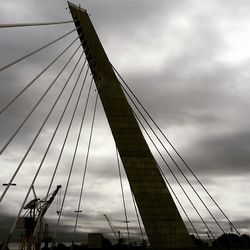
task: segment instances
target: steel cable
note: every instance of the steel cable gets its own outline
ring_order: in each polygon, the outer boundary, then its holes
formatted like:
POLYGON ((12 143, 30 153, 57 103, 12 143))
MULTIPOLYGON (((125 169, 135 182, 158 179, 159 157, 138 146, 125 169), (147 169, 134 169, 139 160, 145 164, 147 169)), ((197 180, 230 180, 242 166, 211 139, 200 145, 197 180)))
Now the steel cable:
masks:
MULTIPOLYGON (((153 144, 164 162, 168 168, 178 184, 181 188, 183 192, 196 212, 207 229, 215 241, 215 238, 213 234, 209 228, 207 224, 202 217, 198 210, 193 203, 183 187, 174 173, 168 164, 165 159, 162 155, 159 150, 156 146, 152 139, 149 135, 145 128, 138 117, 134 111, 133 112, 137 119, 140 123, 144 129, 145 131, 148 135, 150 139, 153 144)), ((141 112, 138 108, 133 100, 129 94, 126 90, 122 85, 120 85, 133 104, 140 114, 144 120, 150 128, 152 130, 151 126, 150 125, 141 112)), ((153 131, 152 131, 153 133, 155 132, 153 131)), ((196 231, 194 228, 193 229, 196 231)), ((189 222, 191 222, 190 220, 189 222)), ((192 226, 192 223, 191 224, 192 226)))
MULTIPOLYGON (((53 243, 55 242, 57 233, 59 226, 60 221, 63 210, 64 205, 68 189, 69 183, 71 178, 72 172, 74 165, 75 157, 77 150, 80 136, 82 128, 82 126, 80 126, 78 134, 78 139, 76 143, 74 153, 71 164, 69 172, 65 189, 64 194, 62 201, 62 202, 59 215, 57 222, 56 227, 53 238, 53 243)), ((92 84, 93 81, 91 79, 91 83, 89 88, 88 95, 86 100, 85 107, 88 106, 90 93, 91 92, 92 84)))
MULTIPOLYGON (((32 188, 41 169, 44 161, 46 157, 54 138, 57 130, 61 121, 61 119, 60 119, 55 131, 54 132, 52 137, 47 147, 43 157, 38 168, 30 186, 23 202, 18 213, 17 217, 14 222, 9 233, 8 239, 7 237, 8 242, 5 242, 6 247, 7 246, 12 237, 14 231, 16 227, 16 225, 20 217, 21 213, 30 193, 32 188)), ((83 53, 82 53, 76 64, 71 73, 68 79, 60 92, 49 113, 47 117, 48 118, 56 105, 61 96, 65 89, 68 84, 69 80, 74 72, 79 62, 83 55, 83 53)), ((45 123, 47 120, 46 118, 45 123)), ((39 133, 40 135, 40 130, 39 133)))
POLYGON ((141 236, 142 244, 146 241, 145 240, 144 238, 141 224, 138 210, 136 203, 135 198, 133 194, 132 189, 131 191, 132 199, 135 210, 136 215, 138 223, 141 236))
MULTIPOLYGON (((10 186, 13 181, 15 177, 19 171, 22 165, 30 151, 35 142, 38 137, 40 133, 47 121, 55 106, 56 105, 53 105, 49 113, 46 117, 39 130, 33 140, 25 154, 22 159, 13 175, 8 183, 8 184, 2 194, 0 198, 0 202, 1 202, 10 186)), ((75 50, 73 54, 64 66, 63 68, 56 77, 53 81, 49 88, 48 87, 47 91, 44 93, 43 98, 45 95, 54 84, 61 74, 65 69, 75 55, 78 50, 79 49, 81 45, 80 44, 76 50, 75 50)))
MULTIPOLYGON (((211 232, 204 220, 201 216, 197 209, 187 194, 184 190, 182 186, 166 161, 158 148, 154 142, 152 138, 149 134, 145 127, 135 112, 133 110, 133 113, 135 116, 137 120, 145 132, 160 156, 169 169, 171 173, 174 177, 178 184, 181 188, 185 195, 186 196, 196 212, 201 219, 207 229, 211 232)), ((157 166, 160 172, 167 184, 171 191, 181 208, 198 238, 200 239, 200 237, 190 218, 187 213, 180 201, 178 197, 173 189, 171 185, 167 179, 166 176, 157 162, 157 166)))
MULTIPOLYGON (((93 132, 94 124, 96 113, 97 104, 98 100, 98 93, 97 91, 96 98, 94 108, 92 121, 91 126, 90 134, 89 136, 89 140, 88 144, 87 151, 84 168, 83 176, 81 184, 81 188, 80 192, 78 205, 77 210, 78 212, 80 209, 82 199, 83 189, 84 186, 87 169, 89 156, 91 143, 92 141, 92 136, 93 132)), ((75 238, 76 230, 78 222, 79 213, 76 213, 76 217, 74 229, 73 236, 73 243, 75 242, 75 238)), ((86 111, 85 113, 84 111, 84 117, 85 115, 86 111)))
POLYGON ((71 23, 75 21, 73 20, 69 21, 63 21, 53 22, 49 22, 33 23, 20 23, 4 24, 0 24, 0 28, 9 28, 24 27, 41 26, 53 25, 64 24, 71 23))
MULTIPOLYGON (((173 171, 168 164, 163 156, 160 152, 158 148, 156 146, 151 138, 152 137, 149 137, 153 144, 156 148, 161 157, 165 164, 168 168, 171 173, 180 187, 190 203, 205 226, 215 241, 215 238, 213 234, 209 228, 207 224, 204 220, 200 213, 194 204, 185 190, 174 173, 173 171)), ((121 85, 122 88, 125 92, 136 108, 137 108, 134 102, 131 98, 130 96, 124 87, 121 85)), ((144 120, 151 129, 151 127, 150 126, 141 112, 137 109, 144 120)), ((138 121, 140 121, 138 117, 135 112, 133 112, 135 116, 136 116, 138 121)), ((147 133, 146 129, 144 129, 146 133, 147 133)), ((154 133, 154 131, 150 130, 154 133)), ((142 125, 141 121, 140 124, 142 125)))
MULTIPOLYGON (((22 122, 18 127, 14 133, 5 144, 1 150, 0 151, 0 155, 1 155, 20 130, 32 114, 34 111, 36 109, 43 99, 52 86, 53 85, 53 81, 52 84, 51 84, 40 98, 36 104, 28 114, 22 122)), ((39 76, 45 72, 47 68, 51 66, 64 52, 73 45, 73 43, 79 38, 76 38, 59 56, 49 65, 35 78, 32 80, 30 84, 29 84, 10 102, 9 103, 2 111, 3 111, 13 102, 34 82, 39 76)))
POLYGON ((47 66, 34 78, 33 78, 31 82, 27 85, 12 99, 1 109, 0 114, 4 112, 18 97, 34 83, 41 75, 57 61, 71 46, 78 40, 79 36, 74 40, 74 41, 67 46, 55 59, 47 66))
POLYGON ((130 245, 130 234, 128 224, 129 221, 128 220, 126 205, 125 200, 124 191, 122 179, 121 172, 120 162, 119 159, 119 155, 117 147, 116 148, 116 153, 117 163, 119 176, 121 189, 122 195, 123 206, 124 210, 125 219, 124 223, 125 221, 128 237, 128 242, 130 245))
POLYGON ((199 184, 212 201, 226 219, 232 226, 236 232, 239 236, 241 235, 237 229, 219 205, 214 199, 212 196, 193 171, 184 159, 170 141, 166 136, 161 129, 157 124, 149 113, 145 108, 141 102, 136 96, 128 85, 122 77, 114 67, 112 65, 112 67, 122 81, 129 90, 132 95, 142 108, 144 112, 145 112, 161 134, 166 140, 177 155, 181 160, 186 167, 194 177, 199 184))
MULTIPOLYGON (((83 64, 79 73, 76 81, 72 89, 65 106, 61 115, 58 123, 55 129, 52 137, 50 141, 49 146, 47 149, 46 154, 47 154, 48 151, 57 132, 62 120, 64 116, 68 106, 70 102, 77 85, 79 80, 79 78, 81 74, 86 63, 86 58, 83 64)), ((69 77, 68 76, 67 83, 71 78, 71 77, 75 70, 78 64, 82 57, 84 52, 83 51, 78 61, 69 77)), ((36 233, 38 229, 38 222, 34 230, 33 236, 35 236, 36 233)), ((44 200, 48 200, 47 199, 49 195, 50 189, 49 189, 46 195, 44 200)), ((59 197, 57 200, 57 207, 59 207, 59 197)), ((43 163, 43 162, 46 156, 47 155, 45 155, 41 162, 42 165, 43 163)), ((36 220, 38 221, 41 219, 39 218, 36 220)), ((42 216, 42 213, 41 214, 42 216)))
MULTIPOLYGON (((59 120, 48 145, 43 157, 38 168, 40 172, 40 170, 43 163, 51 146, 55 136, 61 123, 63 117, 66 111, 66 108, 64 108, 64 109, 59 120)), ((68 78, 64 87, 64 89, 70 80, 73 74, 81 59, 84 53, 83 51, 73 69, 68 78)), ((39 223, 44 213, 40 212, 40 216, 37 218, 36 222, 36 226, 33 232, 33 237, 35 236, 37 231, 40 224, 39 223)), ((78 81, 76 81, 74 85, 70 95, 68 99, 66 106, 68 106, 67 104, 68 104, 76 87, 78 81)), ((48 195, 46 195, 45 200, 47 200, 48 195)), ((60 95, 62 93, 61 91, 60 95)), ((60 98, 56 99, 59 100, 59 99, 60 98)), ((86 63, 86 58, 85 61, 86 63)), ((45 208, 44 206, 43 208, 45 208)))
MULTIPOLYGON (((64 141, 62 145, 58 159, 53 173, 52 176, 49 186, 46 196, 46 197, 48 196, 52 185, 60 162, 62 154, 64 150, 65 145, 69 134, 70 129, 74 119, 77 107, 83 90, 83 88, 85 85, 85 84, 89 69, 89 67, 88 67, 84 77, 83 83, 80 90, 75 107, 72 115, 71 118, 67 131, 65 136, 64 141)), ((79 81, 79 78, 78 79, 79 81)))
POLYGON ((23 56, 17 59, 6 65, 1 67, 0 70, 0 72, 19 62, 32 55, 48 47, 58 41, 62 39, 70 34, 76 30, 77 30, 78 27, 76 28, 54 40, 43 46, 23 56))
MULTIPOLYGON (((164 144, 162 142, 149 123, 138 108, 137 107, 133 100, 129 97, 140 114, 155 136, 160 143, 161 145, 167 153, 170 158, 173 162, 174 164, 180 172, 187 182, 204 206, 211 216, 222 232, 225 234, 225 232, 218 222, 217 220, 206 205, 200 196, 194 188, 193 186, 183 172, 177 163, 166 148, 164 144)), ((210 233, 214 239, 215 239, 212 234, 210 230, 210 233)), ((183 191, 185 190, 182 187, 183 191)), ((190 201, 191 202, 190 198, 188 198, 190 201)), ((123 87, 124 91, 126 91, 123 87)), ((164 162, 166 163, 165 159, 164 162)), ((169 165, 168 168, 170 169, 169 165)), ((126 92, 127 94, 129 93, 127 92, 126 92)), ((197 214, 199 214, 198 211, 197 214)), ((172 170, 171 171, 172 173, 172 170)))

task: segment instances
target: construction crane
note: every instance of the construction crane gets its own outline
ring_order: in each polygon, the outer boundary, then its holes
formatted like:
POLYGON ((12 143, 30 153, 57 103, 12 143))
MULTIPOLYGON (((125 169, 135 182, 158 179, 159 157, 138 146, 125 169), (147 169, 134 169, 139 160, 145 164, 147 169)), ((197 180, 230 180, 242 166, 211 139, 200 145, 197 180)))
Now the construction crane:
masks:
POLYGON ((24 208, 26 211, 23 217, 20 218, 16 226, 19 228, 25 229, 24 235, 21 239, 20 250, 39 250, 41 245, 42 238, 42 234, 44 234, 44 238, 45 246, 48 250, 49 235, 48 224, 44 225, 43 220, 45 214, 52 203, 61 187, 59 184, 54 191, 48 197, 41 199, 37 198, 35 191, 33 186, 32 188, 34 195, 34 199, 25 205, 24 208))
POLYGON ((108 223, 110 228, 113 233, 116 240, 119 241, 119 238, 116 233, 107 215, 105 214, 103 214, 103 215, 108 223))

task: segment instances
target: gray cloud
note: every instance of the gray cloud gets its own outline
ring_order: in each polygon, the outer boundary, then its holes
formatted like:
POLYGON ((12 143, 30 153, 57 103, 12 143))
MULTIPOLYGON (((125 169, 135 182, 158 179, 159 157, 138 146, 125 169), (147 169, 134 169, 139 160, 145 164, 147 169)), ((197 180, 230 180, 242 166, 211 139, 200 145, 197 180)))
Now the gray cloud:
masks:
MULTIPOLYGON (((241 192, 248 187, 243 177, 249 175, 249 121, 247 120, 249 103, 249 62, 248 43, 250 31, 247 26, 249 9, 249 1, 219 1, 202 2, 189 0, 171 1, 110 1, 103 2, 90 0, 85 3, 102 42, 112 63, 130 84, 135 93, 145 105, 157 122, 205 184, 234 217, 235 224, 244 232, 248 232, 247 218, 242 219, 241 214, 249 206, 247 192, 241 192), (229 190, 235 198, 230 200, 229 190), (240 212, 232 210, 235 205, 240 212), (235 180, 233 185, 227 182, 235 180), (236 191, 242 194, 237 196, 236 191)), ((120 195, 113 140, 102 109, 100 106, 97 115, 84 195, 84 207, 110 213, 111 218, 115 220, 122 218, 120 195)), ((5 232, 13 220, 37 168, 59 118, 61 108, 68 95, 64 95, 35 146, 25 162, 24 167, 15 180, 18 184, 18 190, 11 189, 2 205, 1 232, 5 232), (14 207, 11 213, 9 207, 14 207)), ((72 23, 55 27, 0 30, 1 66, 41 46, 73 28, 72 23)), ((2 107, 77 36, 73 33, 69 38, 1 73, 0 78, 0 107, 2 107)), ((61 86, 65 82, 70 71, 70 66, 46 99, 10 146, 0 158, 2 167, 1 182, 6 182, 11 176, 43 120, 61 86)), ((17 1, 5 2, 1 7, 0 23, 70 20, 71 16, 66 9, 66 3, 59 1, 26 1, 21 4, 17 1)), ((0 145, 4 144, 52 80, 73 51, 72 48, 69 53, 26 93, 1 116, 0 145)), ((91 114, 89 110, 80 145, 66 201, 62 225, 61 237, 65 237, 72 229, 75 208, 79 194, 79 189, 85 158, 91 114)), ((35 185, 40 197, 44 197, 54 167, 66 132, 73 106, 71 104, 35 185)), ((62 184, 64 191, 72 158, 79 124, 84 103, 83 98, 77 114, 54 184, 62 184)), ((86 225, 91 229, 91 219, 101 222, 99 227, 94 229, 108 233, 107 224, 103 224, 98 215, 83 215, 86 225)), ((56 220, 55 207, 48 213, 49 223, 53 229, 56 220)), ((131 198, 128 199, 130 215, 133 217, 131 198)), ((84 229, 84 223, 79 226, 79 239, 84 229)), ((126 182, 126 195, 129 197, 129 189, 126 182)), ((73 77, 72 84, 77 77, 73 77)), ((175 188, 173 180, 169 177, 175 188)))

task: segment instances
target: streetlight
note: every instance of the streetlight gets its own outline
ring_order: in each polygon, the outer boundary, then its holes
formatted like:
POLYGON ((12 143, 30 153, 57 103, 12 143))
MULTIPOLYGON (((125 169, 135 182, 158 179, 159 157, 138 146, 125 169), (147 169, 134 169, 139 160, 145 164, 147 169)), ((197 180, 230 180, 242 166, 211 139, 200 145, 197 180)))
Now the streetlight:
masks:
POLYGON ((80 212, 81 214, 82 210, 76 210, 73 212, 77 213, 76 218, 75 226, 74 231, 72 243, 71 250, 73 250, 75 241, 75 236, 76 232, 77 222, 79 214, 80 212))
POLYGON ((73 212, 77 213, 81 213, 83 211, 81 210, 76 210, 73 212))

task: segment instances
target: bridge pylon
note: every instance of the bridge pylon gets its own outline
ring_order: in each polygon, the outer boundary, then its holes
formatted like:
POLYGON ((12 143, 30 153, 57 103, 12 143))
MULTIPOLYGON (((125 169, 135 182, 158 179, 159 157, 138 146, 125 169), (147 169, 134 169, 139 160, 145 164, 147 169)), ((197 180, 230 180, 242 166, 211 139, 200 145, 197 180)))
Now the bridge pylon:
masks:
POLYGON ((135 117, 109 61, 88 15, 87 11, 71 3, 68 3, 74 21, 93 76, 105 112, 118 150, 132 191, 134 195, 147 235, 152 248, 160 250, 175 248, 187 248, 193 246, 187 230, 161 174, 158 169, 157 164, 145 140, 135 117))

